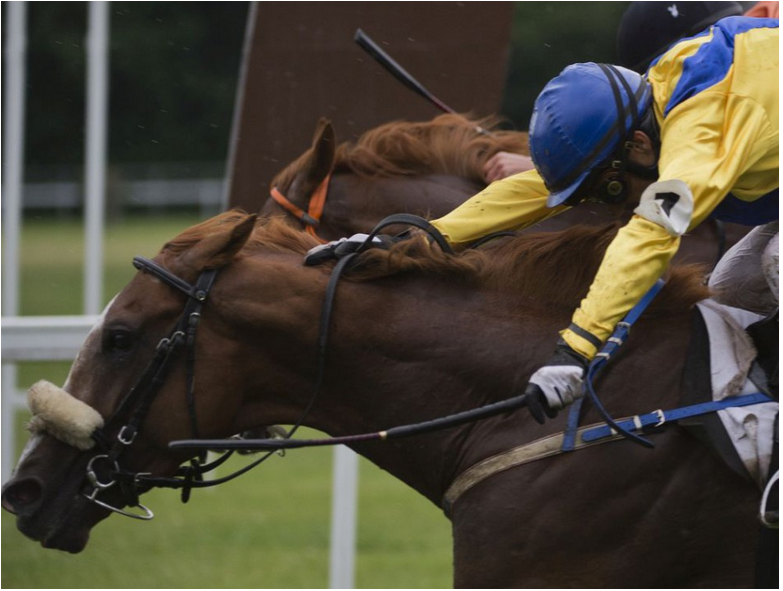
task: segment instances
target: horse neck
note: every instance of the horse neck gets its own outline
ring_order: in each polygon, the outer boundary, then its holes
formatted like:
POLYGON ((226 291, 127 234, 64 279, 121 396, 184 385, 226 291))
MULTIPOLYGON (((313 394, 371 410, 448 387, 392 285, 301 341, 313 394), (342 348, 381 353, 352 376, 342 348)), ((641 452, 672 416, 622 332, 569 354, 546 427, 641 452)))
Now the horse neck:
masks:
MULTIPOLYGON (((555 345, 558 329, 567 324, 569 310, 538 309, 500 294, 489 294, 436 279, 423 278, 415 280, 389 279, 367 283, 343 282, 338 289, 327 353, 327 368, 322 390, 305 424, 335 436, 378 431, 402 424, 415 423, 466 410, 519 394, 533 370, 548 358, 555 345)), ((242 326, 253 327, 246 335, 247 367, 257 367, 241 417, 255 422, 240 427, 296 422, 310 401, 316 373, 318 325, 327 276, 317 270, 302 268, 298 261, 296 266, 264 267, 243 274, 251 278, 242 289, 257 296, 244 310, 235 304, 242 326)), ((467 426, 393 442, 356 445, 355 450, 437 503, 448 486, 460 472, 481 459, 562 428, 561 421, 538 427, 524 411, 467 426)), ((628 350, 644 346, 643 355, 628 355, 601 381, 605 404, 619 414, 633 414, 661 406, 665 395, 673 402, 679 392, 681 371, 675 368, 684 360, 689 325, 681 317, 643 324, 628 350), (666 361, 666 379, 662 378, 658 357, 666 361)))

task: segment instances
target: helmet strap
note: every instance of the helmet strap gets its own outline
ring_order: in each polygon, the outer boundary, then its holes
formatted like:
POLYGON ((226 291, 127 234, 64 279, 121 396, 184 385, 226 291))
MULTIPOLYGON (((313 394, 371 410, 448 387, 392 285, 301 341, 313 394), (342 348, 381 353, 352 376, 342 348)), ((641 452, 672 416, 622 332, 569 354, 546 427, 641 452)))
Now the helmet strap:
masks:
POLYGON ((597 193, 597 199, 602 202, 612 204, 620 203, 626 199, 627 195, 625 178, 627 172, 647 180, 658 180, 659 172, 657 163, 660 155, 661 140, 659 127, 651 104, 643 114, 638 125, 630 131, 627 138, 621 142, 617 151, 610 161, 610 167, 618 172, 607 180, 597 193), (630 150, 634 147, 630 138, 635 130, 640 130, 650 138, 655 155, 655 162, 649 166, 642 165, 629 159, 630 150))
POLYGON ((661 143, 660 136, 660 130, 651 105, 643 115, 639 124, 635 129, 643 132, 650 138, 655 156, 655 162, 649 166, 645 166, 632 161, 628 159, 628 153, 631 147, 630 142, 626 141, 624 147, 625 170, 644 179, 656 181, 659 175, 658 166, 658 160, 660 156, 661 143))

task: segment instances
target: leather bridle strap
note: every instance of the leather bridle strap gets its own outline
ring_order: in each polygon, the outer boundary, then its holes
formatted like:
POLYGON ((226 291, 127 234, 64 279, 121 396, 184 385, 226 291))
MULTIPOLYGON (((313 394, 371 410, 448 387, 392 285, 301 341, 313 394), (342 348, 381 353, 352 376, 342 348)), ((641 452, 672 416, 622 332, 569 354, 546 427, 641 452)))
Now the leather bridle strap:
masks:
POLYGON ((310 197, 308 204, 308 211, 306 212, 291 201, 284 195, 280 191, 277 187, 272 187, 270 194, 274 201, 299 220, 305 225, 305 231, 323 243, 326 243, 316 234, 316 228, 319 226, 326 200, 331 176, 331 171, 319 185, 310 197))
MULTIPOLYGON (((110 451, 110 459, 116 460, 124 448, 135 436, 165 378, 171 362, 182 345, 186 345, 188 364, 188 382, 187 386, 188 408, 192 431, 198 433, 193 390, 193 356, 192 351, 201 310, 217 274, 217 270, 205 270, 200 276, 195 286, 191 285, 152 261, 141 257, 136 257, 133 262, 137 269, 149 272, 170 286, 188 295, 189 299, 177 324, 169 337, 163 339, 156 349, 154 357, 142 376, 105 423, 109 424, 115 418, 126 414, 136 407, 130 418, 120 431, 120 435, 110 451)), ((100 445, 106 438, 99 432, 95 435, 100 445)))
POLYGON ((193 286, 164 268, 153 261, 142 257, 138 256, 133 258, 133 265, 136 269, 150 273, 168 285, 180 291, 189 297, 202 302, 206 299, 208 289, 205 291, 202 286, 197 285, 193 286))
POLYGON ((195 339, 201 311, 217 275, 217 270, 204 270, 194 286, 188 283, 148 258, 135 257, 133 263, 137 269, 150 273, 171 287, 180 291, 189 297, 182 314, 171 334, 160 342, 149 365, 139 380, 107 421, 107 426, 130 413, 130 417, 113 442, 109 440, 103 428, 95 431, 93 436, 103 454, 95 457, 91 463, 100 460, 108 466, 110 481, 100 481, 94 472, 91 481, 94 487, 90 500, 112 511, 138 519, 152 519, 152 512, 138 503, 138 497, 141 492, 155 487, 181 489, 183 503, 188 501, 192 489, 210 487, 230 481, 247 472, 267 459, 271 454, 266 454, 250 464, 222 478, 206 481, 202 477, 224 463, 233 454, 229 452, 209 463, 193 459, 190 466, 180 468, 174 477, 157 477, 147 474, 136 474, 122 467, 119 461, 124 450, 132 443, 158 392, 165 380, 172 362, 183 345, 185 346, 187 402, 192 434, 198 438, 198 429, 194 394, 195 378, 195 339), (130 513, 97 499, 97 494, 116 483, 120 485, 129 506, 138 507, 144 511, 142 515, 130 513))
MULTIPOLYGON (((126 449, 132 444, 158 393, 178 352, 184 344, 186 351, 186 385, 187 405, 192 434, 198 434, 194 389, 195 336, 200 317, 200 313, 217 275, 217 269, 203 270, 195 285, 191 285, 151 260, 136 256, 132 264, 138 269, 151 274, 166 284, 188 296, 183 312, 169 336, 161 340, 150 363, 138 381, 106 421, 107 426, 118 422, 122 425, 115 439, 111 442, 106 433, 106 427, 96 430, 92 435, 103 453, 93 458, 88 467, 88 479, 93 486, 92 492, 84 495, 90 500, 110 510, 133 517, 147 519, 152 518, 152 513, 137 502, 144 476, 129 471, 121 466, 120 459, 126 449), (98 494, 115 483, 119 483, 128 505, 142 508, 146 513, 142 516, 131 514, 98 499, 98 494), (109 466, 111 481, 99 480, 97 468, 91 468, 99 458, 109 466)), ((200 476, 191 472, 189 480, 200 476)))

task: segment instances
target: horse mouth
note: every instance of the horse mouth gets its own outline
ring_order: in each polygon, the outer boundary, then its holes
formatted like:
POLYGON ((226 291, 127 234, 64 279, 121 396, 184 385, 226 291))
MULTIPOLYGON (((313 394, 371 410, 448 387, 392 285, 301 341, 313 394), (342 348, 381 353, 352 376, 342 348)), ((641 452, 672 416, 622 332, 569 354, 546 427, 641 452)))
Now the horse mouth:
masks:
POLYGON ((54 549, 64 551, 73 554, 78 554, 85 548, 89 540, 90 535, 89 530, 81 533, 71 533, 65 536, 55 535, 45 539, 40 540, 41 546, 48 549, 54 549))
POLYGON ((41 544, 43 548, 59 550, 74 554, 80 553, 86 546, 89 540, 90 534, 90 528, 81 528, 77 530, 63 527, 49 528, 44 528, 39 526, 36 521, 22 516, 17 516, 17 529, 28 538, 41 544))
POLYGON ((16 525, 18 530, 29 539, 39 542, 44 548, 60 550, 75 554, 83 551, 89 540, 91 529, 99 522, 110 514, 88 504, 78 496, 75 502, 66 507, 59 503, 52 505, 40 505, 32 507, 14 507, 6 500, 3 507, 16 515, 16 525))

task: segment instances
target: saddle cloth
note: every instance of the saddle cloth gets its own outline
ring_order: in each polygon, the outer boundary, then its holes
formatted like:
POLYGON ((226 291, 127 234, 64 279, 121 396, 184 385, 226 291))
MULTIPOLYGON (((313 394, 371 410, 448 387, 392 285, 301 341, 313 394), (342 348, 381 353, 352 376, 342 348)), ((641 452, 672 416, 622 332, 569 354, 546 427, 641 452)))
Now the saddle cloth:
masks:
MULTIPOLYGON (((759 388, 748 378, 757 351, 744 328, 764 317, 757 314, 717 303, 711 300, 704 300, 697 305, 707 328, 709 343, 711 384, 713 400, 722 400, 731 396, 758 392, 759 388)), ((770 402, 755 405, 719 410, 717 414, 741 461, 751 478, 762 490, 765 486, 771 461, 775 419, 778 412, 778 402, 770 402)))

